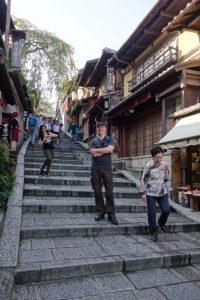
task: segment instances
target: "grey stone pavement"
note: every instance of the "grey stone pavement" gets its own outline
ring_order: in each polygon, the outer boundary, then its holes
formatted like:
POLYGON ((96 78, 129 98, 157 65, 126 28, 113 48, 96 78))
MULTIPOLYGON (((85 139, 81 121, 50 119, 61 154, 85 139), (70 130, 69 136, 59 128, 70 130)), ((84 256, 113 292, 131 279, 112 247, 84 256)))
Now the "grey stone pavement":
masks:
POLYGON ((0 224, 3 224, 0 239, 0 299, 37 299, 83 300, 154 299, 174 299, 200 299, 200 214, 172 203, 172 210, 168 222, 170 232, 166 234, 158 230, 158 243, 153 243, 149 238, 147 222, 147 211, 146 204, 142 202, 138 193, 137 183, 128 172, 114 172, 114 186, 116 213, 119 223, 117 227, 105 220, 98 223, 94 221, 95 214, 94 195, 90 185, 90 157, 87 152, 80 144, 73 145, 68 137, 62 137, 62 141, 56 150, 50 178, 38 177, 38 171, 44 158, 42 149, 37 147, 31 148, 26 144, 19 155, 17 169, 17 184, 13 194, 10 198, 7 212, 5 218, 0 213, 0 224))
POLYGON ((104 274, 55 282, 45 282, 37 284, 18 285, 15 290, 15 300, 30 299, 43 299, 54 300, 59 299, 72 300, 168 300, 200 300, 200 264, 184 267, 166 269, 154 269, 132 272, 127 274, 121 273, 104 274))

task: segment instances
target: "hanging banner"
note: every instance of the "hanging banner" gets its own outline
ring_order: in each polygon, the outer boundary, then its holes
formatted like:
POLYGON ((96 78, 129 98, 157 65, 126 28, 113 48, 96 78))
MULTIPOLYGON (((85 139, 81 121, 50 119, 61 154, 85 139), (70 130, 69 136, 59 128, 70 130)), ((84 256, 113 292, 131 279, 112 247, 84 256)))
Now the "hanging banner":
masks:
POLYGON ((2 125, 0 125, 0 139, 7 139, 9 143, 10 141, 10 136, 11 126, 11 122, 12 114, 4 113, 2 113, 2 125))

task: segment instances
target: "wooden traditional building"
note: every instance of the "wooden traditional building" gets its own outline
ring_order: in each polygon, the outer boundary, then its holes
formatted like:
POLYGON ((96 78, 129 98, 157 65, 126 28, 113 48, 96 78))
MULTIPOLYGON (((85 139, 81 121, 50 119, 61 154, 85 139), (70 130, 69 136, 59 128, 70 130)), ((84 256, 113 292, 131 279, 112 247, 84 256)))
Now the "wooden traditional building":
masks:
POLYGON ((107 66, 108 62, 113 56, 115 52, 113 49, 104 48, 101 57, 96 61, 89 61, 87 62, 78 85, 87 88, 87 93, 82 101, 84 111, 82 120, 83 124, 84 137, 88 138, 93 137, 96 133, 96 122, 101 120, 107 122, 108 127, 108 131, 110 134, 110 126, 109 117, 105 117, 105 113, 108 108, 118 102, 121 94, 122 85, 121 74, 117 71, 113 72, 113 68, 107 66), (95 62, 94 66, 91 64, 95 62), (90 69, 93 67, 93 70, 90 69))
MULTIPOLYGON (((150 150, 155 145, 172 129, 176 121, 174 114, 180 110, 194 105, 199 102, 200 93, 199 60, 199 38, 198 23, 199 1, 159 0, 154 6, 132 34, 116 53, 109 62, 109 66, 115 70, 120 68, 123 79, 123 99, 113 106, 110 107, 106 114, 110 119, 111 123, 111 127, 118 128, 118 144, 119 150, 118 155, 120 162, 124 162, 126 166, 140 174, 146 162, 150 157, 150 150), (182 11, 186 10, 185 15, 182 11)), ((169 151, 165 158, 171 166, 171 156, 169 151)), ((172 176, 176 173, 172 169, 172 176)))
POLYGON ((189 31, 169 33, 165 28, 168 24, 188 3, 188 0, 179 1, 175 0, 157 1, 157 2, 126 42, 122 46, 113 57, 109 64, 113 68, 121 68, 123 72, 124 96, 122 101, 110 108, 107 114, 111 119, 111 124, 118 125, 120 138, 119 141, 119 157, 141 157, 149 154, 152 147, 157 142, 168 132, 173 125, 171 117, 173 113, 181 108, 195 104, 198 100, 199 88, 191 80, 189 85, 185 86, 185 80, 189 80, 191 72, 186 74, 180 69, 180 64, 194 58, 198 54, 199 46, 198 34, 189 31))
MULTIPOLYGON (((188 56, 185 60, 176 65, 176 72, 181 72, 182 82, 182 88, 187 96, 184 102, 183 108, 172 115, 174 123, 176 123, 172 130, 165 135, 158 143, 171 150, 171 154, 173 178, 172 182, 175 190, 179 189, 179 200, 183 206, 190 206, 191 209, 200 210, 200 191, 200 129, 200 58, 199 43, 197 43, 196 52, 194 48, 193 54, 188 56)), ((200 30, 200 18, 199 14, 200 8, 200 0, 193 0, 182 10, 164 30, 170 33, 177 32, 181 33, 188 32, 196 33, 199 38, 200 30)))
MULTIPOLYGON (((24 124, 24 112, 29 113, 27 112, 32 110, 32 106, 27 93, 26 86, 22 86, 19 74, 19 70, 12 68, 8 70, 5 61, 6 55, 6 51, 5 46, 2 35, 5 33, 6 16, 7 8, 6 4, 4 0, 0 0, 0 118, 1 134, 2 132, 2 117, 4 114, 8 114, 7 116, 11 115, 14 112, 18 112, 18 116, 20 127, 23 128, 24 124)), ((10 25, 10 29, 13 34, 18 34, 25 38, 25 32, 20 31, 16 31, 13 22, 11 18, 10 25)), ((20 139, 22 142, 23 137, 20 132, 20 139)))

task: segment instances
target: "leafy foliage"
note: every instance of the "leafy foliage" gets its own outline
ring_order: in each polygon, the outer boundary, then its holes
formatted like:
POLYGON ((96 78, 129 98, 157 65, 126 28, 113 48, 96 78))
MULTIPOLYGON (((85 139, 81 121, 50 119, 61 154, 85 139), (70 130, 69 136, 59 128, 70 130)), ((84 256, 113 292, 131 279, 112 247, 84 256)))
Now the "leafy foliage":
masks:
POLYGON ((58 96, 62 96, 64 89, 66 92, 66 87, 71 79, 75 71, 75 66, 73 56, 74 51, 71 46, 51 33, 43 30, 40 30, 28 21, 21 19, 15 19, 15 24, 18 29, 26 31, 26 39, 23 44, 22 59, 22 69, 28 84, 28 88, 31 93, 30 97, 33 102, 33 106, 37 108, 42 98, 44 98, 46 92, 51 93, 55 91, 58 96))
POLYGON ((15 183, 15 178, 14 169, 13 165, 10 164, 9 157, 9 152, 7 148, 5 146, 1 145, 0 146, 0 208, 6 208, 8 199, 12 191, 13 187, 15 183))
POLYGON ((51 117, 49 116, 54 116, 55 112, 54 105, 54 103, 50 103, 49 101, 45 99, 41 99, 37 108, 36 112, 41 113, 43 115, 47 116, 51 117))

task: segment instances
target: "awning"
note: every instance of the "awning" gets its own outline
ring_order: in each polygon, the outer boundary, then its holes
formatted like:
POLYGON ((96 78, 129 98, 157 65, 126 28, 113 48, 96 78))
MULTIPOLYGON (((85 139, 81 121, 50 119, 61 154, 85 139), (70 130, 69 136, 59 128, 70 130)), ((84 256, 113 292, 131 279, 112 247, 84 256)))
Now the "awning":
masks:
POLYGON ((162 145, 163 148, 172 148, 186 146, 195 145, 200 144, 200 113, 185 117, 178 121, 176 125, 156 144, 162 145))

